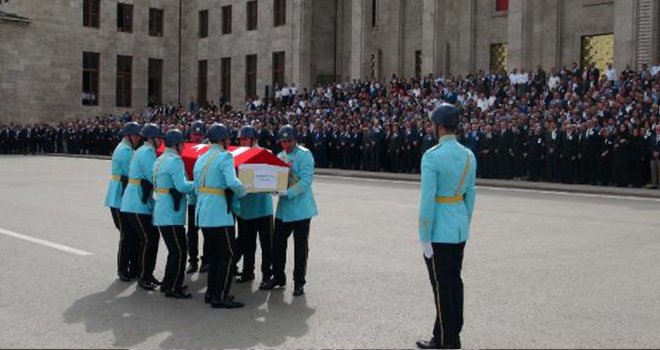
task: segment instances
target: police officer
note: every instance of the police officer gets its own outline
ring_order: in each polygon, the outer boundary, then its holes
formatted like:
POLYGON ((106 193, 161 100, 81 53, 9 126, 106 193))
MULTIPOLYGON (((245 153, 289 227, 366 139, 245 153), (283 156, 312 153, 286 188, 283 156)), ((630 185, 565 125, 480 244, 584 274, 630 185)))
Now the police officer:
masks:
POLYGON ((419 238, 422 244, 424 259, 428 270, 433 291, 436 314, 433 336, 429 341, 418 341, 417 346, 424 349, 439 348, 448 348, 457 349, 461 347, 460 334, 463 323, 463 286, 461 274, 464 247, 469 235, 469 228, 475 201, 476 158, 471 151, 458 143, 455 135, 459 120, 459 110, 451 104, 443 103, 431 113, 431 120, 435 124, 434 131, 439 139, 439 144, 430 149, 423 155, 421 167, 421 192, 419 222, 419 238))
POLYGON ((138 283, 140 287, 146 290, 152 290, 161 283, 153 276, 157 255, 159 236, 158 230, 153 226, 152 217, 154 205, 153 192, 153 166, 157 158, 156 150, 161 144, 163 140, 162 132, 158 125, 149 123, 142 128, 141 135, 145 142, 135 153, 130 163, 128 184, 122 201, 120 210, 124 215, 129 226, 136 233, 139 240, 139 266, 140 266, 138 283))
POLYGON ((120 233, 120 237, 117 256, 118 274, 119 279, 126 282, 130 281, 137 276, 139 269, 137 257, 138 247, 138 239, 134 232, 127 227, 127 223, 123 221, 120 213, 120 209, 124 192, 128 184, 129 166, 134 153, 134 149, 139 144, 141 139, 140 132, 140 125, 135 122, 130 122, 125 124, 122 130, 123 139, 116 147, 112 155, 111 180, 109 184, 104 206, 110 207, 112 218, 115 226, 120 233))
POLYGON ((173 129, 166 132, 164 140, 166 149, 153 166, 153 182, 155 189, 156 197, 153 217, 154 223, 166 243, 168 254, 164 277, 160 292, 164 292, 166 297, 181 299, 192 298, 191 294, 186 292, 183 283, 187 252, 186 232, 184 227, 185 219, 186 198, 184 195, 193 192, 194 186, 192 181, 187 181, 183 161, 180 154, 183 149, 184 137, 183 133, 177 129, 173 129))
POLYGON ((229 132, 224 125, 216 123, 209 128, 206 135, 211 144, 209 150, 198 159, 194 168, 195 191, 197 196, 196 219, 197 226, 201 228, 208 240, 209 248, 209 274, 205 302, 210 303, 213 308, 241 308, 244 304, 233 300, 229 293, 231 286, 234 262, 235 237, 233 216, 229 209, 226 193, 228 189, 232 190, 237 198, 244 196, 246 191, 241 181, 237 178, 232 155, 226 149, 231 141, 229 132))
MULTIPOLYGON (((193 190, 188 196, 188 208, 187 232, 188 246, 189 266, 186 272, 189 273, 195 273, 199 268, 198 248, 199 234, 198 236, 199 229, 196 225, 195 220, 195 211, 197 198, 193 190)), ((189 139, 191 143, 199 144, 202 143, 205 137, 205 123, 199 120, 191 124, 189 139)), ((203 247, 201 259, 201 267, 200 272, 204 273, 208 271, 208 262, 206 261, 208 254, 208 250, 206 241, 206 237, 204 237, 203 247)))
MULTIPOLYGON (((260 286, 265 286, 270 280, 272 276, 271 266, 272 262, 271 245, 271 241, 273 221, 273 210, 272 195, 265 193, 256 193, 254 194, 249 194, 240 199, 240 210, 237 216, 238 235, 237 242, 239 256, 234 260, 239 261, 241 255, 243 258, 243 264, 242 275, 235 281, 238 283, 243 283, 251 281, 255 279, 254 271, 257 235, 258 235, 261 248, 261 263, 262 281, 260 286)), ((240 147, 259 147, 256 142, 257 138, 256 130, 250 126, 245 126, 240 129, 238 136, 240 147)))
POLYGON ((292 232, 294 237, 294 296, 304 295, 304 290, 308 253, 308 242, 311 218, 318 214, 312 190, 312 184, 314 172, 314 159, 310 151, 303 147, 296 144, 295 139, 295 131, 289 124, 281 128, 278 133, 278 140, 283 150, 277 156, 290 166, 289 186, 286 193, 279 193, 279 198, 277 206, 273 242, 273 278, 267 283, 261 286, 260 290, 268 290, 286 285, 285 267, 287 246, 287 241, 292 232))

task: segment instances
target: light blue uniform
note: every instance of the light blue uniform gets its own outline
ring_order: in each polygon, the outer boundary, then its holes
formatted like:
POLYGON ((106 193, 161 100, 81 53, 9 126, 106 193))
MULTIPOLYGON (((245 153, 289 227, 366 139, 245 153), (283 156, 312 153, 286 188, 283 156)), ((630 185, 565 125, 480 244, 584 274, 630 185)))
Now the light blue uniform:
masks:
POLYGON ((447 135, 440 139, 439 144, 424 153, 421 164, 421 192, 419 222, 419 238, 421 242, 452 243, 463 243, 469 238, 469 227, 475 203, 476 158, 470 150, 458 143, 454 135, 447 135))
POLYGON ((195 192, 197 196, 196 213, 196 223, 198 227, 219 227, 234 226, 233 214, 227 212, 227 202, 224 192, 229 187, 234 193, 235 198, 240 198, 244 196, 246 192, 240 180, 238 178, 234 166, 233 156, 217 144, 213 144, 196 162, 193 172, 194 176, 195 192))
POLYGON ((122 185, 120 181, 120 176, 128 176, 130 163, 134 153, 134 151, 130 143, 127 139, 123 139, 116 147, 112 155, 112 162, 111 171, 112 177, 108 187, 107 193, 105 201, 105 206, 118 209, 120 208, 122 200, 122 185))
POLYGON ((179 210, 175 212, 172 196, 168 193, 162 193, 174 188, 181 193, 186 194, 194 191, 194 182, 186 180, 186 177, 183 160, 175 151, 170 148, 166 148, 164 152, 158 159, 153 167, 154 185, 156 196, 153 218, 153 224, 156 226, 182 226, 185 224, 187 204, 186 196, 184 194, 180 200, 179 210))
POLYGON ((249 220, 273 215, 273 206, 272 195, 269 193, 256 193, 252 194, 249 194, 240 199, 238 217, 244 220, 249 220))
POLYGON ((312 186, 314 171, 314 159, 312 153, 304 147, 297 145, 289 155, 284 150, 278 154, 278 158, 290 165, 290 178, 295 179, 289 188, 286 196, 279 197, 276 213, 276 218, 284 222, 289 222, 310 219, 318 214, 316 205, 312 191, 312 186))
POLYGON ((156 151, 150 143, 146 143, 135 152, 130 164, 129 175, 129 183, 125 191, 120 210, 122 212, 150 215, 153 215, 154 201, 153 196, 150 196, 146 204, 142 202, 142 189, 139 183, 140 179, 145 179, 151 182, 152 180, 153 166, 157 158, 156 151))

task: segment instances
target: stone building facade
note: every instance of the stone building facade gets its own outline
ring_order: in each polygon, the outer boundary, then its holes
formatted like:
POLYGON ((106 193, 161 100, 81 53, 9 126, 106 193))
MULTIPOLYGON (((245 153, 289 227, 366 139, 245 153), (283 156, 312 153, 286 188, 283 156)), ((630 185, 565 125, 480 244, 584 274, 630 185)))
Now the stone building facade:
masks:
POLYGON ((349 78, 387 79, 393 74, 409 77, 431 73, 462 74, 480 69, 533 69, 539 64, 546 69, 583 61, 612 61, 620 72, 627 64, 660 63, 660 0, 233 0, 0 0, 0 122, 51 121, 141 109, 150 103, 183 103, 203 99, 217 104, 223 95, 237 108, 242 108, 246 97, 271 95, 274 80, 307 88, 317 83, 349 78))

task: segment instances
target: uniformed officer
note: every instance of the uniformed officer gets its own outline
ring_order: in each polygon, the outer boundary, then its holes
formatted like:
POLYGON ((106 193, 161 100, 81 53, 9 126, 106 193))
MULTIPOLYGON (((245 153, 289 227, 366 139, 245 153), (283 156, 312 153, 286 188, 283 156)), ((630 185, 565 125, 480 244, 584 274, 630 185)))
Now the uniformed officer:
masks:
POLYGON ((475 200, 476 159, 471 151, 458 143, 455 135, 459 120, 459 110, 451 104, 443 103, 431 113, 431 120, 435 124, 434 131, 439 139, 439 144, 430 149, 423 155, 421 167, 421 192, 419 222, 419 238, 423 246, 424 258, 428 270, 433 291, 436 314, 433 336, 429 341, 418 341, 417 346, 424 349, 439 348, 448 348, 457 349, 461 347, 460 334, 463 323, 463 286, 461 274, 464 247, 469 235, 469 226, 472 216, 475 200))
POLYGON ((210 303, 213 308, 241 308, 244 304, 233 300, 229 293, 231 286, 234 262, 235 237, 233 216, 229 209, 226 195, 227 190, 231 190, 237 198, 244 197, 246 190, 236 174, 232 155, 226 149, 231 141, 229 132, 224 125, 216 123, 209 128, 206 135, 211 144, 210 149, 197 160, 194 169, 195 192, 197 196, 196 219, 197 226, 201 228, 208 240, 209 248, 209 274, 205 302, 210 303))
POLYGON ((124 192, 128 184, 129 166, 134 153, 134 148, 139 144, 141 139, 140 132, 140 125, 135 122, 130 122, 125 124, 122 130, 123 139, 116 147, 112 155, 111 180, 109 184, 104 206, 110 207, 113 222, 120 234, 117 257, 118 275, 120 280, 127 282, 137 277, 139 270, 137 255, 138 251, 138 238, 134 231, 129 229, 126 222, 122 222, 122 216, 120 213, 120 209, 124 192))
POLYGON ((152 217, 154 205, 153 192, 153 166, 157 158, 156 149, 162 144, 163 136, 160 126, 150 123, 144 125, 141 132, 142 138, 146 141, 135 153, 130 164, 128 185, 122 201, 120 210, 124 215, 131 229, 136 232, 140 242, 139 249, 139 264, 140 268, 138 285, 145 290, 152 290, 161 283, 153 276, 157 255, 159 239, 159 234, 152 222, 152 217))
POLYGON ((295 132, 291 125, 281 127, 278 133, 278 139, 283 149, 277 156, 290 166, 289 186, 286 193, 279 193, 273 238, 273 278, 259 289, 268 290, 286 285, 285 266, 288 237, 293 233, 294 239, 294 296, 304 295, 304 291, 308 254, 308 243, 311 219, 318 214, 312 190, 312 186, 314 171, 314 158, 309 150, 295 143, 295 132))
POLYGON ((186 232, 184 226, 186 217, 185 210, 187 201, 185 195, 194 191, 193 181, 187 181, 184 164, 180 154, 183 149, 185 139, 183 133, 177 129, 171 129, 165 135, 164 140, 166 149, 153 166, 153 180, 156 196, 153 218, 154 223, 166 244, 168 251, 168 255, 164 278, 161 289, 165 296, 180 299, 187 299, 193 296, 186 292, 183 283, 187 252, 186 232))
MULTIPOLYGON (((197 198, 193 190, 188 196, 188 208, 187 232, 188 246, 189 266, 186 272, 189 273, 193 273, 197 271, 199 267, 198 248, 199 234, 198 236, 199 229, 196 225, 195 220, 195 211, 197 198)), ((189 139, 191 143, 199 144, 202 143, 205 137, 205 123, 199 120, 192 123, 191 126, 189 139)), ((208 261, 207 263, 208 250, 206 240, 206 236, 204 239, 201 260, 201 267, 200 272, 204 273, 208 271, 208 261)))
MULTIPOLYGON (((238 234, 237 243, 239 255, 235 260, 239 261, 241 255, 243 258, 243 264, 242 275, 235 281, 238 283, 243 283, 251 281, 255 279, 254 271, 257 235, 258 235, 261 248, 261 265, 262 281, 260 286, 265 286, 270 280, 272 276, 271 266, 272 262, 271 241, 273 225, 273 209, 272 196, 267 193, 256 193, 254 194, 249 194, 240 199, 240 210, 237 216, 238 228, 238 234)), ((256 130, 250 126, 245 126, 239 130, 239 145, 242 147, 259 147, 256 142, 257 138, 256 130)))

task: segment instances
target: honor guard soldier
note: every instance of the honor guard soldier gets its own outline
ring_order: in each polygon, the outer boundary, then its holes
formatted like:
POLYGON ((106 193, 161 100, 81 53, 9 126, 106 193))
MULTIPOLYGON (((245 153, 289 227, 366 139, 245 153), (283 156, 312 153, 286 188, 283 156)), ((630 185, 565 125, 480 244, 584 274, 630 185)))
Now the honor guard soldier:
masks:
POLYGON ((243 185, 237 176, 232 155, 226 149, 231 141, 229 132, 223 124, 215 123, 207 130, 207 138, 211 143, 209 150, 198 159, 194 168, 195 191, 197 196, 196 219, 197 226, 201 228, 208 240, 209 250, 209 266, 208 285, 205 297, 205 302, 210 303, 213 308, 239 308, 245 305, 234 300, 230 293, 234 265, 235 237, 234 220, 230 208, 230 201, 227 196, 230 189, 237 198, 244 196, 246 191, 243 185))
POLYGON ((159 239, 158 230, 153 226, 152 217, 154 205, 153 192, 153 166, 157 158, 156 150, 161 144, 163 140, 162 131, 158 125, 149 123, 144 125, 141 132, 142 138, 146 141, 135 153, 130 164, 128 185, 125 192, 120 209, 126 219, 131 230, 135 232, 140 241, 139 250, 139 264, 140 268, 138 285, 145 290, 152 290, 161 283, 153 275, 156 262, 159 239))
POLYGON ((461 347, 460 334, 463 323, 463 286, 461 274, 464 247, 469 235, 469 226, 472 216, 475 200, 476 159, 471 151, 457 142, 456 135, 460 112, 451 104, 443 103, 431 113, 431 119, 434 125, 434 131, 440 142, 424 153, 421 165, 421 192, 419 222, 419 238, 423 246, 424 258, 428 270, 433 291, 436 310, 436 318, 431 341, 417 341, 417 346, 424 349, 441 348, 457 349, 461 347))
POLYGON ((123 221, 120 213, 120 209, 124 192, 128 184, 129 177, 129 166, 135 150, 141 139, 140 132, 140 125, 135 122, 130 122, 125 124, 122 130, 123 139, 116 147, 112 155, 111 180, 109 184, 104 206, 110 207, 113 222, 120 234, 117 257, 118 271, 118 276, 120 280, 128 282, 137 277, 139 270, 137 255, 138 255, 138 239, 134 232, 127 227, 127 223, 123 221))
MULTIPOLYGON (((273 219, 273 209, 272 196, 268 193, 256 193, 254 194, 249 194, 240 199, 240 211, 237 217, 238 225, 238 234, 237 243, 239 255, 235 260, 239 261, 241 255, 243 258, 243 266, 242 275, 236 279, 236 283, 243 283, 251 281, 255 278, 254 273, 257 235, 258 235, 261 248, 261 263, 262 281, 260 286, 265 286, 270 280, 272 276, 271 265, 272 263, 271 242, 273 219)), ((238 136, 240 147, 259 147, 256 142, 257 138, 256 130, 250 126, 245 126, 240 129, 238 136)))
MULTIPOLYGON (((193 273, 199 270, 202 274, 208 271, 208 262, 206 261, 208 253, 206 236, 204 239, 201 260, 201 269, 199 269, 198 247, 199 237, 198 233, 200 229, 196 226, 195 219, 195 211, 197 198, 194 191, 188 195, 187 226, 188 251, 189 261, 189 266, 186 272, 189 273, 193 273)), ((205 137, 205 123, 199 120, 192 123, 191 125, 189 137, 190 142, 196 144, 201 144, 205 137)))
POLYGON ((173 129, 166 132, 164 140, 166 149, 153 166, 153 180, 156 196, 153 218, 154 223, 166 244, 168 251, 167 261, 161 291, 168 297, 180 299, 187 299, 193 296, 186 292, 183 284, 187 252, 186 232, 184 226, 186 218, 185 211, 187 201, 185 195, 194 191, 194 185, 192 181, 187 181, 184 164, 180 154, 183 149, 185 139, 183 133, 177 129, 173 129))
POLYGON ((290 166, 289 186, 286 193, 279 193, 273 238, 273 278, 259 289, 268 290, 278 287, 284 287, 286 283, 285 268, 288 237, 293 233, 294 239, 294 296, 304 295, 304 290, 308 253, 308 242, 311 218, 318 214, 312 190, 312 186, 314 171, 314 158, 309 150, 296 144, 295 131, 290 125, 281 128, 278 133, 278 140, 283 150, 277 156, 290 166))

